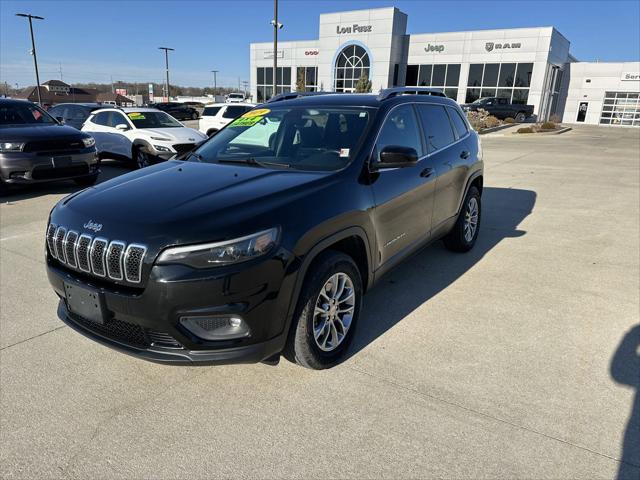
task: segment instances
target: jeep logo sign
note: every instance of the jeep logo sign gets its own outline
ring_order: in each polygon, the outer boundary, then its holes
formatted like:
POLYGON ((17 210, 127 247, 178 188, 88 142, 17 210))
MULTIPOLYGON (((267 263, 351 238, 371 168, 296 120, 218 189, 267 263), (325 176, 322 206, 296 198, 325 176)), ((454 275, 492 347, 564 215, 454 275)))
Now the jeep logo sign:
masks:
POLYGON ((517 49, 521 48, 521 43, 502 43, 486 42, 485 44, 485 48, 487 52, 490 52, 496 50, 513 49, 517 49))
POLYGON ((434 45, 428 44, 427 47, 424 48, 425 52, 429 53, 430 52, 441 52, 445 50, 445 46, 443 45, 434 45))
POLYGON ((336 29, 337 34, 364 33, 372 32, 372 25, 362 25, 354 24, 351 26, 342 26, 338 25, 336 29))

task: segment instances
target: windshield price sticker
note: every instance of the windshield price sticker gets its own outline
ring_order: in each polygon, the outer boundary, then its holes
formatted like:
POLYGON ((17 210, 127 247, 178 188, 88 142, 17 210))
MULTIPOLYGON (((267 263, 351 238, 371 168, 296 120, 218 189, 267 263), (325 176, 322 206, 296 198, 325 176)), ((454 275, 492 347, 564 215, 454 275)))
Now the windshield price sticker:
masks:
POLYGON ((270 109, 262 108, 264 109, 260 109, 252 110, 242 115, 241 118, 251 118, 259 116, 262 117, 270 113, 270 109))
POLYGON ((238 118, 231 123, 228 127, 249 127, 253 126, 263 119, 264 117, 260 116, 256 116, 250 117, 243 116, 238 118))
POLYGON ((341 148, 339 152, 339 156, 342 157, 349 157, 350 149, 348 148, 341 148))
POLYGON ((128 114, 128 117, 133 120, 140 120, 145 119, 145 116, 141 113, 137 112, 133 112, 128 114))

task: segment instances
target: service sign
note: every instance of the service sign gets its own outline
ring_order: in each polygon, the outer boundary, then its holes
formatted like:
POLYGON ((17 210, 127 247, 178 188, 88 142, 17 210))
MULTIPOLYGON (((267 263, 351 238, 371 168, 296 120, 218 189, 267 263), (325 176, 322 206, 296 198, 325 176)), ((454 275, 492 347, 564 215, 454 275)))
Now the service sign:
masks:
POLYGON ((640 81, 640 72, 623 72, 621 76, 621 80, 624 81, 640 81))

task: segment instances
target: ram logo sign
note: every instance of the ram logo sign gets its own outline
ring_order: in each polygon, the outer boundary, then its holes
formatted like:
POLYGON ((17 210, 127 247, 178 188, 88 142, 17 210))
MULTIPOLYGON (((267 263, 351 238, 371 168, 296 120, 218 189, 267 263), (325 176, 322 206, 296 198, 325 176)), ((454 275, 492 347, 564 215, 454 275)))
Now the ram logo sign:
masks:
POLYGON ((490 42, 486 42, 485 44, 485 48, 487 52, 490 52, 496 50, 514 49, 518 49, 522 47, 521 43, 504 43, 490 42))

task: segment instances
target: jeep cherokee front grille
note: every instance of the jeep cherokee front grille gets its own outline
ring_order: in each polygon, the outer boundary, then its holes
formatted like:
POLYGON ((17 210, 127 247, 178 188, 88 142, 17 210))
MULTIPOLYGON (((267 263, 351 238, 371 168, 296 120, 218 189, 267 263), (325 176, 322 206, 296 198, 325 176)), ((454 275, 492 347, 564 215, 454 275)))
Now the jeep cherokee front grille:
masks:
POLYGON ((82 234, 64 227, 51 224, 47 227, 46 241, 50 255, 62 264, 70 268, 94 275, 98 277, 119 281, 125 280, 130 283, 140 283, 143 261, 147 250, 146 246, 132 243, 127 246, 125 242, 117 240, 110 241, 104 238, 82 234))

